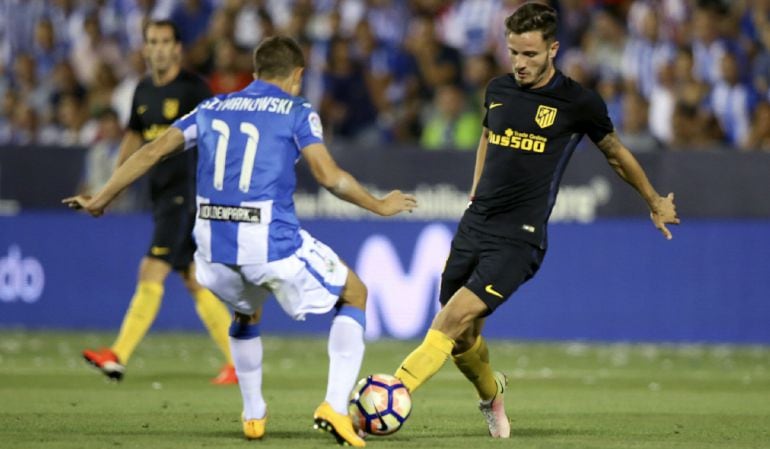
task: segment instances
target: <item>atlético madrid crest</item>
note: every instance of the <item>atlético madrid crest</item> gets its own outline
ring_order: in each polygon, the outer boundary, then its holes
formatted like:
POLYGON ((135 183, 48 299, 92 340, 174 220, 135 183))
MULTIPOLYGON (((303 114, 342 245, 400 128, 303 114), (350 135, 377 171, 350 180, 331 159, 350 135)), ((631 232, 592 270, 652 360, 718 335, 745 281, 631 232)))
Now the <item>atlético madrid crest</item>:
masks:
POLYGON ((535 122, 542 128, 546 128, 550 126, 554 123, 557 112, 557 109, 555 108, 543 105, 539 105, 536 113, 535 122))
POLYGON ((163 114, 164 118, 171 120, 177 117, 179 112, 179 100, 174 98, 165 98, 163 104, 163 114))

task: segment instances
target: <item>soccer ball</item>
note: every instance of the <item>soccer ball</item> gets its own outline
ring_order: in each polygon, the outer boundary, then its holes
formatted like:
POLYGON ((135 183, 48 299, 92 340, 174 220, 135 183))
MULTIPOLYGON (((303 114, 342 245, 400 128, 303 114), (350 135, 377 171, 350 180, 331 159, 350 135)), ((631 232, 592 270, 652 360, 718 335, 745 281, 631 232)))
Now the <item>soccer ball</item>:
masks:
POLYGON ((411 397, 407 389, 399 379, 387 374, 374 374, 361 379, 354 388, 349 403, 349 413, 355 428, 361 433, 376 435, 386 435, 394 433, 401 428, 411 412, 411 397))

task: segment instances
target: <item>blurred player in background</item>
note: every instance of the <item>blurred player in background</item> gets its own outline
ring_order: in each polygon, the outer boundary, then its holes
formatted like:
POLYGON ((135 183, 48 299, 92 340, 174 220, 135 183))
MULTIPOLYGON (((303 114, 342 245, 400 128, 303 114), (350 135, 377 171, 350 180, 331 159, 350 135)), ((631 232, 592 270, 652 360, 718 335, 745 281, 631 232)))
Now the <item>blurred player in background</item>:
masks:
POLYGON ((118 169, 102 190, 92 198, 80 196, 64 199, 71 207, 82 208, 98 217, 120 191, 167 156, 180 149, 198 145, 197 198, 197 215, 194 232, 197 248, 195 255, 198 280, 237 311, 230 329, 230 341, 243 400, 243 431, 247 439, 259 439, 265 434, 267 407, 262 394, 262 344, 258 324, 264 302, 272 292, 284 311, 294 319, 303 320, 306 314, 320 314, 336 308, 328 340, 329 368, 326 398, 313 413, 315 426, 334 435, 339 443, 363 448, 366 444, 357 434, 348 415, 348 397, 356 381, 364 352, 364 337, 366 289, 356 274, 347 267, 331 249, 300 228, 292 199, 296 186, 295 161, 301 157, 305 158, 315 179, 337 197, 380 215, 389 216, 417 207, 413 196, 394 191, 382 198, 375 198, 349 174, 338 167, 323 142, 323 131, 319 116, 306 101, 298 97, 305 63, 301 48, 289 37, 273 37, 263 41, 254 52, 255 81, 241 91, 213 97, 179 120, 156 140, 144 146, 118 169))
MULTIPOLYGON (((195 210, 194 195, 195 151, 190 151, 164 160, 151 170, 149 177, 154 227, 151 247, 140 263, 137 287, 117 338, 111 347, 98 350, 87 349, 83 353, 84 358, 110 378, 120 381, 130 357, 156 318, 162 299, 165 281, 171 271, 177 271, 194 300, 196 311, 226 359, 226 364, 212 382, 218 384, 235 384, 237 380, 229 349, 227 333, 230 317, 228 310, 212 293, 198 284, 194 275, 193 255, 195 250, 192 234, 195 210)), ((181 68, 182 49, 178 29, 171 21, 156 21, 148 23, 144 30, 144 53, 152 73, 140 82, 135 91, 128 128, 122 140, 117 164, 119 168, 144 143, 155 140, 176 120, 193 109, 199 102, 210 96, 210 91, 203 79, 181 68)))
POLYGON ((586 133, 597 145, 615 171, 639 192, 648 205, 653 223, 670 240, 671 235, 665 224, 678 224, 672 193, 662 198, 652 187, 638 162, 616 136, 604 102, 597 94, 582 87, 555 68, 553 62, 560 45, 555 39, 557 23, 556 11, 542 4, 528 3, 516 10, 506 21, 507 43, 514 72, 494 79, 488 85, 485 98, 486 115, 483 121, 483 134, 478 146, 470 204, 459 224, 442 277, 440 299, 443 308, 436 316, 423 342, 403 362, 395 374, 412 393, 439 370, 450 356, 458 368, 475 387, 480 399, 479 407, 487 422, 490 435, 496 438, 509 438, 510 424, 504 409, 503 398, 507 380, 503 374, 492 370, 486 343, 481 335, 485 319, 509 298, 519 286, 535 275, 543 259, 547 244, 546 228, 563 171, 580 138, 586 133))

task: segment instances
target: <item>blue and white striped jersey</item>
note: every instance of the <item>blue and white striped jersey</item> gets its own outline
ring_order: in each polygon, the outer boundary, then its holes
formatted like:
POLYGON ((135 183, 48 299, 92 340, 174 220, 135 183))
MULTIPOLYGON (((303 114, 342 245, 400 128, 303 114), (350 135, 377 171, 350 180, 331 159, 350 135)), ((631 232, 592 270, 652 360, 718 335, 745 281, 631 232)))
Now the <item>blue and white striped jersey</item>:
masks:
POLYGON ((296 183, 295 164, 301 154, 301 149, 315 143, 323 143, 323 132, 319 116, 304 99, 290 95, 274 85, 257 80, 241 91, 216 96, 201 103, 191 112, 173 124, 185 134, 185 149, 198 145, 198 156, 196 186, 198 211, 194 231, 199 255, 211 262, 239 265, 269 262, 287 257, 300 247, 301 241, 293 199, 296 183))

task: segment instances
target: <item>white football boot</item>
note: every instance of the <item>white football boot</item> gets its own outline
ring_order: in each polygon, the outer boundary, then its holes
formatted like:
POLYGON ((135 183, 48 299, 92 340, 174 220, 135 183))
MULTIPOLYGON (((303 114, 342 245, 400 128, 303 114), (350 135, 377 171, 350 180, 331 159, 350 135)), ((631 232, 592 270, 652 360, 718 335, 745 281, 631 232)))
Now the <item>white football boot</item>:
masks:
POLYGON ((508 382, 507 376, 501 372, 495 372, 494 375, 497 386, 497 393, 493 399, 479 402, 479 408, 486 420, 488 427, 490 436, 494 438, 510 438, 510 422, 506 414, 504 407, 504 395, 508 382))

